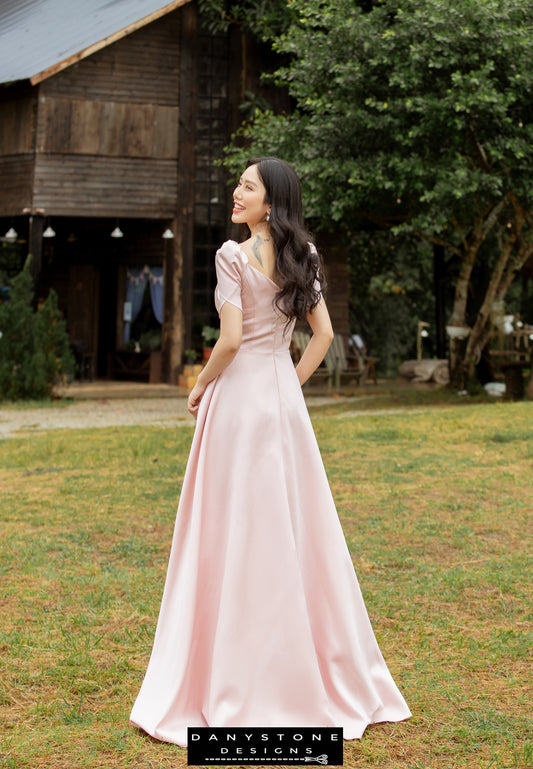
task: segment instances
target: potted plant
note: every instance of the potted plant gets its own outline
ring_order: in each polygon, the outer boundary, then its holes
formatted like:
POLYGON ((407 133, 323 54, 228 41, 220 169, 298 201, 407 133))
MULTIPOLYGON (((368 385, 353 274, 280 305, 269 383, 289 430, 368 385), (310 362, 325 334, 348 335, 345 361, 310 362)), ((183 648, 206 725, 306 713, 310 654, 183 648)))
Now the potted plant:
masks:
POLYGON ((203 353, 203 357, 206 361, 210 356, 214 345, 218 339, 220 334, 220 329, 209 326, 204 326, 202 330, 202 335, 204 342, 203 353))
POLYGON ((195 383, 198 375, 204 366, 200 363, 196 363, 196 361, 199 356, 197 350, 191 348, 184 351, 183 353, 185 362, 183 366, 183 370, 178 379, 179 386, 187 388, 190 392, 195 383))

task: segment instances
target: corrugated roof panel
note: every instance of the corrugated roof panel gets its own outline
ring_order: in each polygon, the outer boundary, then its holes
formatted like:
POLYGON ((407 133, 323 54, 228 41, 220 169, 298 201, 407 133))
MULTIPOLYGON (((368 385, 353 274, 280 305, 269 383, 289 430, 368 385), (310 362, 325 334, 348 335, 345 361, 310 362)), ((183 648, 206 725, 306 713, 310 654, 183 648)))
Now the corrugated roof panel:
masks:
POLYGON ((48 75, 48 69, 59 68, 71 59, 75 61, 114 41, 190 0, 175 0, 164 2, 160 0, 2 0, 0 4, 0 84, 35 78, 39 80, 48 75))

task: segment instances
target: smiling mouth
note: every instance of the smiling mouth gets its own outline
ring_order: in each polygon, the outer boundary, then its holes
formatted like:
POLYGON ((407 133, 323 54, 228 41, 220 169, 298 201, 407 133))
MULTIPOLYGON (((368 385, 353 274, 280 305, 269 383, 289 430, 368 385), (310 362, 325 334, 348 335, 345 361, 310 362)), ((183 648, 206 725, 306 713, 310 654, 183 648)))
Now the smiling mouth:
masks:
POLYGON ((233 205, 233 209, 236 211, 241 211, 245 210, 244 207, 234 201, 233 205))

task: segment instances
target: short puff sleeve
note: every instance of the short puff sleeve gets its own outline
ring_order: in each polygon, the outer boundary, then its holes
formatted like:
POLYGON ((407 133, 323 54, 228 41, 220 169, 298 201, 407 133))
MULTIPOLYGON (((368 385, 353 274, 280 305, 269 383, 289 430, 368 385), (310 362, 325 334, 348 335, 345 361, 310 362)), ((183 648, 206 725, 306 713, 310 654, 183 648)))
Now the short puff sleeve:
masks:
POLYGON ((215 262, 217 280, 217 284, 215 290, 215 306, 219 314, 224 303, 228 302, 242 311, 242 302, 241 298, 242 284, 242 261, 239 245, 227 240, 216 253, 215 262))

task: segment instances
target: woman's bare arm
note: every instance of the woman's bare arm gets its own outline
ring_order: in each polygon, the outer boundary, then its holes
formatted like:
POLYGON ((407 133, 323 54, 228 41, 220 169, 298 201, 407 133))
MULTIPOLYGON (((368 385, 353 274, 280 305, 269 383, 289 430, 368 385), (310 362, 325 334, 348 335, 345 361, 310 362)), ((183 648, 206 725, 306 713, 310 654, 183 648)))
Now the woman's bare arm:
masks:
POLYGON ((328 310, 324 300, 322 298, 314 309, 306 316, 313 333, 310 341, 296 367, 296 371, 300 384, 303 385, 314 372, 323 360, 333 340, 333 330, 328 310))
POLYGON ((196 417, 201 399, 209 382, 216 378, 232 361, 240 347, 242 339, 242 311, 231 303, 225 302, 220 311, 220 334, 207 363, 199 375, 196 383, 189 396, 188 403, 188 410, 196 417))

